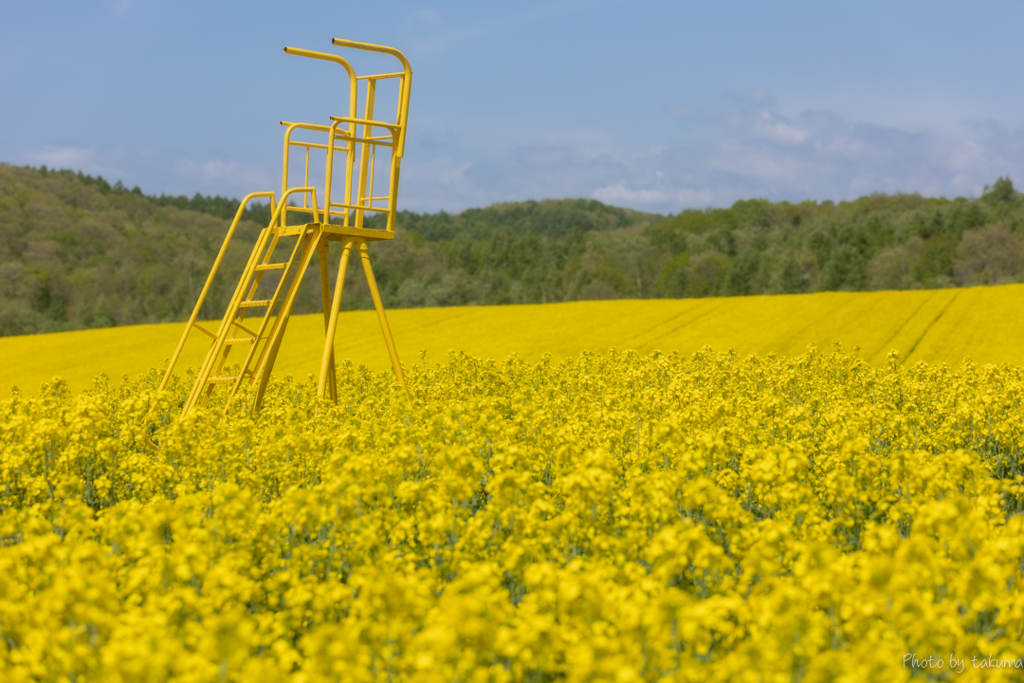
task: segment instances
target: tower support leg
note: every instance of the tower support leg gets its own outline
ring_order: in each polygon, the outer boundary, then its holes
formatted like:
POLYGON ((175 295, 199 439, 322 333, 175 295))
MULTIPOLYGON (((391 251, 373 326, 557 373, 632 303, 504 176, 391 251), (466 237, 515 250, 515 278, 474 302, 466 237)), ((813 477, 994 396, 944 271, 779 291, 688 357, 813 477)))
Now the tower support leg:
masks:
MULTIPOLYGON (((328 365, 326 382, 333 402, 337 402, 337 391, 335 363, 333 348, 333 335, 330 330, 331 304, 331 298, 329 278, 329 241, 322 237, 318 249, 322 300, 325 330, 325 350, 329 346, 331 351, 328 365)), ((323 397, 323 381, 319 381, 318 386, 318 395, 323 397)), ((321 376, 323 373, 323 362, 321 368, 321 376)))
POLYGON ((327 384, 330 380, 332 400, 336 400, 336 394, 334 356, 334 347, 339 311, 348 264, 351 252, 356 240, 347 238, 342 244, 342 252, 333 297, 329 311, 325 305, 325 314, 327 318, 325 341, 318 381, 318 396, 325 397, 327 384))
POLYGON ((368 249, 365 241, 359 241, 358 247, 360 257, 367 280, 378 318, 395 374, 403 389, 407 398, 411 401, 411 399, 390 330, 382 302, 372 270, 369 258, 368 249))

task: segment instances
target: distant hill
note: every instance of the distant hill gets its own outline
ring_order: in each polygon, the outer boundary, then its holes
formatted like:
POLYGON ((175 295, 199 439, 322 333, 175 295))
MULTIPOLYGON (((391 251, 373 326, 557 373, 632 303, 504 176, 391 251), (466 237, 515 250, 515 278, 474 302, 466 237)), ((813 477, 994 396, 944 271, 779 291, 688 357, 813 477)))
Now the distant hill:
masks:
MULTIPOLYGON (((238 206, 238 200, 197 195, 193 197, 145 196, 140 189, 65 170, 36 169, 0 163, 0 336, 182 320, 189 315, 238 206)), ((568 300, 587 295, 587 278, 565 278, 579 268, 565 266, 588 252, 588 233, 640 231, 663 218, 582 199, 505 204, 453 214, 418 214, 401 211, 397 240, 374 249, 375 273, 389 307, 568 300)), ((270 221, 269 207, 256 205, 245 214, 203 311, 203 318, 220 317, 259 230, 270 221)), ((312 268, 296 305, 297 314, 321 310, 318 276, 312 268)), ((346 309, 373 307, 361 274, 352 272, 343 304, 346 309)))
MULTIPOLYGON (((419 214, 401 210, 395 220, 403 229, 417 233, 430 242, 459 239, 480 240, 489 238, 499 231, 522 236, 528 235, 562 239, 577 232, 604 231, 650 225, 663 217, 657 215, 609 206, 592 199, 565 199, 503 203, 495 204, 489 207, 468 209, 458 214, 450 214, 443 211, 436 214, 419 214)), ((382 222, 378 215, 376 223, 382 222)))
MULTIPOLYGON (((594 200, 574 199, 504 203, 454 214, 400 212, 396 240, 373 248, 375 270, 387 307, 406 307, 549 302, 596 299, 715 296, 826 291, 937 288, 1022 281, 1024 274, 1024 201, 1008 178, 1000 178, 979 198, 934 199, 911 195, 872 195, 848 202, 773 203, 757 199, 738 202, 728 208, 689 210, 667 217, 608 206, 594 200)), ((139 190, 78 173, 0 164, 0 336, 187 319, 239 202, 230 198, 147 196, 139 190)), ((258 205, 247 213, 204 310, 204 318, 220 317, 259 229, 269 221, 269 209, 258 205)), ((343 304, 346 309, 371 307, 361 273, 351 272, 343 304)), ((315 267, 295 306, 298 314, 321 309, 315 267)))

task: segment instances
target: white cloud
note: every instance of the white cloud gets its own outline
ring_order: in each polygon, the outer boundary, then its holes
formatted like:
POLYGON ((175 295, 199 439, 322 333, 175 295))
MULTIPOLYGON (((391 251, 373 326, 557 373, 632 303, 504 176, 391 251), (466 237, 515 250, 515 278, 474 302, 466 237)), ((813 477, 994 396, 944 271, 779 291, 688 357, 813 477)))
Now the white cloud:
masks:
MULTIPOLYGON (((664 110, 679 122, 678 134, 663 135, 657 144, 635 146, 596 131, 563 130, 551 132, 546 140, 524 140, 515 148, 493 149, 460 170, 462 176, 445 191, 438 176, 427 194, 408 185, 404 195, 409 202, 430 193, 432 205, 452 210, 509 200, 554 197, 592 197, 607 203, 666 213, 692 207, 727 206, 740 199, 763 197, 773 200, 850 199, 874 192, 914 192, 934 196, 974 196, 1000 175, 1007 175, 1024 187, 1024 126, 1012 130, 990 122, 965 128, 967 135, 912 130, 848 120, 826 110, 810 110, 793 115, 751 106, 749 101, 722 112, 704 112, 679 105, 664 110)), ((457 167, 459 156, 452 155, 446 163, 457 167)), ((468 158, 473 149, 462 150, 468 158)))
POLYGON ((976 142, 968 141, 954 147, 951 151, 948 158, 949 162, 950 170, 968 171, 984 161, 986 155, 984 150, 976 142))
POLYGON ((835 153, 843 157, 852 158, 861 156, 865 150, 865 146, 864 141, 844 135, 840 135, 830 140, 826 140, 819 142, 819 150, 825 153, 835 153))
POLYGON ((665 193, 653 189, 637 190, 627 189, 624 184, 621 182, 615 185, 601 188, 593 192, 592 197, 606 204, 627 205, 640 205, 662 203, 667 199, 665 193))
POLYGON ((790 125, 777 119, 767 112, 762 112, 761 116, 754 127, 757 132, 765 137, 781 142, 791 144, 800 144, 809 138, 811 134, 810 131, 790 125))
POLYGON ((723 145, 718 154, 706 160, 708 170, 722 171, 739 176, 754 178, 774 183, 791 182, 800 175, 803 165, 800 160, 787 154, 776 151, 751 148, 734 142, 727 145, 723 145))
POLYGON ((244 164, 234 160, 211 159, 203 162, 196 162, 189 160, 179 160, 175 165, 175 170, 180 177, 195 181, 199 181, 200 185, 209 187, 212 180, 216 187, 230 186, 236 193, 245 194, 249 192, 274 189, 279 186, 280 178, 270 173, 264 165, 244 164))
POLYGON ((56 145, 33 149, 23 150, 14 154, 14 162, 35 166, 45 165, 50 168, 76 170, 91 175, 101 175, 113 180, 124 175, 119 163, 124 157, 124 151, 119 148, 107 150, 100 150, 94 146, 70 145, 56 145))
MULTIPOLYGON (((1010 129, 988 122, 967 128, 969 135, 960 136, 852 121, 826 110, 809 110, 791 115, 747 101, 715 113, 680 106, 664 110, 679 126, 641 141, 593 128, 564 128, 535 133, 525 129, 514 136, 450 135, 428 128, 411 137, 403 167, 399 207, 416 211, 455 211, 507 201, 588 196, 610 204, 663 213, 675 213, 686 207, 728 206, 738 200, 763 197, 773 201, 836 200, 851 199, 875 192, 919 192, 927 195, 976 196, 1000 175, 1008 175, 1024 187, 1024 128, 1010 129)), ((180 165, 205 187, 249 177, 258 184, 261 169, 223 161, 180 165)), ((237 194, 252 189, 238 186, 237 194)))
POLYGON ((403 166, 402 173, 402 179, 406 182, 425 182, 437 183, 449 187, 456 186, 465 181, 466 172, 472 164, 467 161, 460 161, 447 156, 433 158, 424 163, 418 163, 414 161, 403 166))
POLYGON ((22 155, 29 163, 38 164, 44 164, 51 167, 60 168, 78 168, 89 162, 95 156, 95 147, 75 147, 47 146, 39 150, 29 150, 22 155))
MULTIPOLYGON (((524 128, 512 136, 442 134, 425 126, 412 137, 403 166, 399 207, 416 211, 458 211, 504 201, 587 196, 607 203, 663 213, 709 206, 727 206, 738 200, 761 197, 773 200, 852 199, 873 192, 919 192, 926 195, 975 196, 1001 175, 1024 187, 1024 126, 1008 127, 989 121, 971 124, 958 133, 913 130, 845 119, 827 110, 808 110, 794 115, 746 102, 715 113, 680 106, 663 110, 677 125, 640 140, 594 128, 563 128, 536 133, 524 128)), ((232 158, 178 159, 157 148, 100 148, 74 143, 13 151, 14 162, 68 168, 140 186, 147 192, 222 194, 239 197, 254 190, 277 188, 280 179, 275 158, 262 165, 232 158)))
MULTIPOLYGON (((636 207, 655 207, 668 204, 694 206, 692 205, 706 206, 711 202, 713 194, 707 189, 677 188, 647 189, 632 190, 626 187, 625 183, 621 182, 614 185, 601 188, 595 191, 590 197, 607 204, 636 207)), ((660 171, 655 177, 663 177, 660 171)))

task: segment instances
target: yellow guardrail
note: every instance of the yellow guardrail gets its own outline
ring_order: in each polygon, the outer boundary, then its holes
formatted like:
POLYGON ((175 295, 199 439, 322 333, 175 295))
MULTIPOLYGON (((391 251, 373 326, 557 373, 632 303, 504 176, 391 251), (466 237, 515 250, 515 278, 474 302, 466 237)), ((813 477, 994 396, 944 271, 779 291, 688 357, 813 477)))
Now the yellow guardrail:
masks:
POLYGON ((241 202, 159 388, 165 389, 193 328, 214 339, 183 408, 183 415, 207 401, 217 385, 231 385, 229 401, 247 378, 256 388, 252 411, 258 408, 281 343, 304 274, 316 251, 319 255, 326 336, 318 386, 320 396, 336 396, 333 348, 343 287, 351 253, 356 251, 362 264, 395 375, 408 397, 408 391, 369 259, 367 242, 394 237, 401 160, 404 154, 412 71, 404 54, 392 48, 349 40, 333 39, 336 46, 391 55, 400 61, 403 70, 358 76, 352 64, 342 56, 286 46, 284 53, 338 64, 348 77, 348 110, 345 115, 329 116, 330 124, 281 121, 285 127, 280 196, 272 192, 252 192, 241 202), (247 204, 255 198, 270 198, 272 219, 261 232, 216 333, 196 322, 247 204), (378 84, 397 82, 397 107, 393 121, 380 119, 376 111, 378 84), (328 270, 329 243, 341 242, 342 252, 332 298, 328 270), (324 185, 319 191, 311 177, 312 153, 325 154, 324 185), (272 296, 255 296, 265 273, 273 270, 281 273, 272 296), (224 375, 232 347, 249 348, 236 374, 224 375), (297 238, 288 258, 275 263, 272 257, 281 239, 297 238), (290 176, 292 156, 296 148, 302 155, 302 184, 293 184, 290 176), (332 197, 336 163, 344 165, 344 197, 332 197), (366 213, 387 215, 384 230, 363 227, 366 213), (387 191, 375 194, 375 178, 379 170, 387 179, 387 191), (263 309, 261 320, 245 322, 247 311, 263 309), (297 225, 289 225, 289 212, 308 218, 297 225), (302 193, 302 206, 289 206, 289 196, 302 193), (321 138, 310 140, 295 137, 299 132, 321 138))

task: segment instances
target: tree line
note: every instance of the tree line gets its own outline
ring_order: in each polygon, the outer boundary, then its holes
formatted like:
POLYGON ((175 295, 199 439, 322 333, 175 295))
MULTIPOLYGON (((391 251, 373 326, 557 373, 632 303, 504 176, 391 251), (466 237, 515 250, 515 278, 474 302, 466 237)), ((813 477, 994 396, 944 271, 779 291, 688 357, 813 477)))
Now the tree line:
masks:
MULTIPOLYGON (((999 178, 978 198, 928 198, 913 194, 876 194, 849 201, 770 202, 762 199, 739 201, 727 208, 688 210, 665 217, 578 199, 504 203, 454 214, 399 212, 395 241, 372 246, 375 271, 387 307, 538 303, 593 299, 714 296, 968 286, 1018 282, 1024 277, 1024 200, 1008 178, 999 178)), ((73 171, 0 165, 0 336, 187 319, 239 201, 219 196, 147 196, 140 190, 73 171)), ((205 318, 220 317, 259 230, 270 221, 266 204, 248 208, 202 313, 205 318)), ((342 307, 350 309, 373 306, 361 274, 351 270, 342 307)), ((312 267, 296 304, 296 313, 320 311, 319 277, 312 267)))

